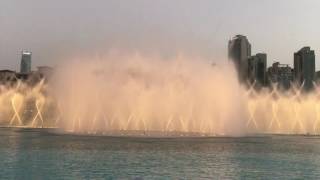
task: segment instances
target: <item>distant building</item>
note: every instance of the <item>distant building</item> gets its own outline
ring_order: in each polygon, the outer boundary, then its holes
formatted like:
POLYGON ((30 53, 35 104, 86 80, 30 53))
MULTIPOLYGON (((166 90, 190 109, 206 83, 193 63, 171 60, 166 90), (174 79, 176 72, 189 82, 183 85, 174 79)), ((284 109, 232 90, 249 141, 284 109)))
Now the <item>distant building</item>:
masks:
POLYGON ((254 83, 254 82, 260 87, 265 86, 267 77, 266 78, 267 62, 267 54, 263 53, 259 53, 255 55, 250 57, 248 60, 248 79, 250 83, 254 83))
POLYGON ((246 36, 240 35, 236 35, 234 38, 229 41, 228 46, 228 51, 229 59, 232 60, 235 65, 236 69, 237 69, 238 75, 240 82, 244 82, 247 80, 248 76, 248 59, 251 55, 251 45, 248 40, 246 36))
POLYGON ((278 88, 286 90, 290 88, 293 80, 293 70, 289 65, 285 64, 281 64, 278 62, 274 62, 271 67, 268 68, 268 73, 267 71, 269 83, 277 83, 278 88))
POLYGON ((23 51, 22 54, 21 60, 20 73, 27 74, 31 72, 31 57, 32 53, 28 51, 23 51))
POLYGON ((313 83, 315 79, 315 55, 314 51, 309 48, 311 47, 303 47, 303 48, 298 51, 299 52, 294 53, 294 77, 296 82, 300 85, 302 85, 304 82, 304 88, 305 90, 309 90, 313 88, 313 83))
POLYGON ((11 85, 15 83, 17 79, 16 77, 16 73, 15 71, 7 70, 0 70, 0 85, 11 85))
POLYGON ((24 82, 27 82, 28 81, 31 74, 32 73, 25 74, 27 73, 16 73, 17 80, 24 82))
POLYGON ((42 79, 41 75, 36 71, 32 71, 29 73, 16 73, 16 76, 18 80, 30 86, 33 86, 39 83, 42 79))
POLYGON ((11 85, 11 86, 15 84, 19 81, 24 83, 30 86, 32 86, 36 85, 43 80, 44 80, 45 83, 48 83, 53 73, 54 69, 50 67, 46 66, 40 66, 37 71, 31 71, 28 73, 18 73, 14 71, 8 70, 0 70, 0 85, 4 85, 6 86, 11 85))

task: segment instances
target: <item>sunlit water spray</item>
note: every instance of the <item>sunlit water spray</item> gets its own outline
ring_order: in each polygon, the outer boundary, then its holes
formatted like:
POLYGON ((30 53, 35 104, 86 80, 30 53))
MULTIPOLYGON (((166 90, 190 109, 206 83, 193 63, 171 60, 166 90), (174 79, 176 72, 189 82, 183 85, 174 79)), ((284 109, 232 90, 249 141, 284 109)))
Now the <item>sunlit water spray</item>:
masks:
POLYGON ((50 107, 53 105, 46 105, 45 100, 50 98, 49 96, 45 96, 46 87, 43 81, 39 82, 36 86, 31 87, 24 83, 18 81, 16 85, 12 86, 0 86, 0 122, 1 126, 22 127, 51 127, 52 122, 49 122, 50 117, 46 117, 47 121, 46 125, 42 113, 44 113, 44 106, 50 107))
POLYGON ((272 89, 263 89, 257 92, 253 87, 245 88, 238 83, 235 71, 231 64, 211 65, 209 61, 197 58, 188 58, 181 56, 172 59, 150 58, 137 55, 132 56, 120 55, 109 55, 104 58, 78 60, 72 61, 57 70, 56 75, 49 86, 42 81, 38 85, 30 87, 21 82, 10 88, 2 86, 0 90, 0 122, 2 126, 45 127, 56 127, 68 132, 91 134, 108 134, 134 132, 144 135, 155 133, 162 135, 174 134, 178 135, 185 134, 214 136, 218 135, 229 135, 233 136, 257 133, 304 134, 320 134, 320 90, 315 83, 315 91, 305 94, 300 87, 293 86, 291 90, 284 92, 278 91, 275 84, 272 89))

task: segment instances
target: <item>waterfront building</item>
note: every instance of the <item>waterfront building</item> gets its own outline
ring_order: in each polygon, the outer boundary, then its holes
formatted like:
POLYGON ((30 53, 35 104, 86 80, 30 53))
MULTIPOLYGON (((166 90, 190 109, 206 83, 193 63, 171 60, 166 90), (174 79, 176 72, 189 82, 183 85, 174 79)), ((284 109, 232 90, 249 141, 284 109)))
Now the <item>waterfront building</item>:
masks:
POLYGON ((242 82, 246 82, 248 77, 248 59, 251 55, 251 45, 248 40, 246 36, 241 35, 237 35, 229 41, 228 46, 228 55, 230 60, 232 60, 235 66, 238 73, 238 77, 241 83, 242 82))
POLYGON ((298 51, 299 52, 294 53, 294 78, 297 84, 300 85, 304 84, 303 85, 304 90, 309 90, 313 88, 313 83, 315 79, 315 55, 314 51, 309 48, 311 47, 303 47, 303 48, 298 51))
POLYGON ((15 71, 7 70, 0 70, 0 84, 3 85, 12 85, 15 81, 16 83, 16 73, 15 71))
POLYGON ((281 89, 286 90, 290 88, 294 77, 293 74, 293 69, 287 64, 281 64, 278 62, 274 62, 271 67, 269 67, 267 72, 268 76, 269 83, 276 83, 278 88, 281 89))
POLYGON ((258 87, 261 87, 266 85, 266 81, 267 59, 267 54, 263 53, 259 53, 255 55, 248 58, 248 79, 251 84, 255 82, 258 87))
POLYGON ((27 74, 31 72, 31 57, 32 53, 28 51, 22 51, 22 54, 20 68, 20 73, 27 74))

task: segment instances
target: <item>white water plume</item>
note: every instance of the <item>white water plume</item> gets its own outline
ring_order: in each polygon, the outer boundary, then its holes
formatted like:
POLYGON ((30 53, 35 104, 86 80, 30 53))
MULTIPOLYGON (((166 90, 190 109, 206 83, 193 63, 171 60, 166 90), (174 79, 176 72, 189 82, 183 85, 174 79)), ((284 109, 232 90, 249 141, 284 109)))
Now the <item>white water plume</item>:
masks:
POLYGON ((306 134, 320 135, 320 86, 315 84, 315 91, 303 94, 301 88, 294 86, 289 90, 284 92, 277 90, 276 85, 269 89, 256 90, 252 87, 247 89, 239 84, 233 66, 227 63, 213 66, 209 60, 180 56, 170 59, 166 59, 136 55, 128 55, 110 54, 101 58, 82 58, 69 61, 58 68, 50 84, 45 84, 43 80, 35 86, 30 86, 20 81, 12 86, 0 86, 0 126, 44 127, 56 127, 68 132, 90 134, 125 134, 136 133, 144 135, 152 135, 156 132, 160 135, 206 135, 210 136, 219 135, 237 136, 253 133, 306 134))
POLYGON ((44 81, 39 82, 37 85, 32 87, 19 81, 13 86, 0 85, 0 126, 39 127, 50 127, 54 126, 52 119, 55 115, 50 112, 55 103, 51 96, 45 95, 46 93, 47 87, 44 83, 44 81), (47 114, 44 118, 43 114, 47 114))
POLYGON ((173 59, 150 58, 138 55, 130 56, 110 55, 102 59, 77 60, 65 66, 63 70, 57 73, 59 76, 58 97, 61 104, 63 119, 59 124, 66 130, 78 132, 105 132, 111 131, 174 132, 199 133, 215 135, 231 134, 236 135, 244 133, 246 119, 244 93, 237 81, 233 68, 229 65, 214 66, 208 61, 201 59, 192 59, 181 56, 173 59))

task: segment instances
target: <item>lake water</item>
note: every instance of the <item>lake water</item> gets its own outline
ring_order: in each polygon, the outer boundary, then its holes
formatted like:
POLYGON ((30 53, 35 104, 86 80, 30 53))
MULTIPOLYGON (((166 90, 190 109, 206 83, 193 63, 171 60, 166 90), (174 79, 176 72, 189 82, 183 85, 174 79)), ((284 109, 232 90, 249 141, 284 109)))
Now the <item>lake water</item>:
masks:
POLYGON ((234 138, 147 138, 89 136, 65 135, 56 133, 51 129, 34 129, 0 128, 0 179, 293 179, 320 179, 320 138, 316 136, 265 136, 234 138))

